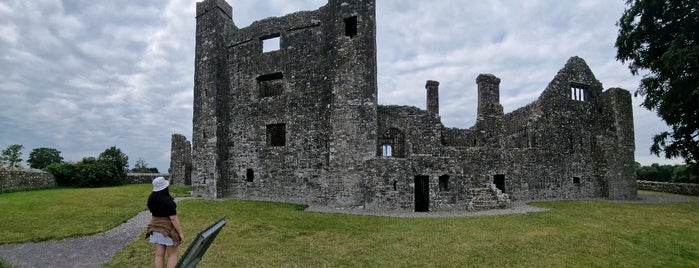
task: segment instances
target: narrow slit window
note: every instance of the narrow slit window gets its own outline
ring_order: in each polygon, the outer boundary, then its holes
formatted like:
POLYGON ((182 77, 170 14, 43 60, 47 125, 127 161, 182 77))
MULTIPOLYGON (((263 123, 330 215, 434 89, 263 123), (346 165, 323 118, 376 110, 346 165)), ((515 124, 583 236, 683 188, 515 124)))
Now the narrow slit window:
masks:
POLYGON ((271 125, 267 125, 267 136, 268 142, 270 146, 285 146, 286 144, 286 131, 285 124, 273 124, 271 125))
POLYGON ((253 169, 247 169, 246 172, 246 181, 249 182, 253 182, 254 180, 254 173, 253 169))
POLYGON ((357 18, 358 17, 354 16, 353 17, 349 17, 344 19, 345 29, 345 36, 352 37, 356 36, 358 32, 357 25, 357 18))
POLYGON ((283 91, 284 86, 283 79, 283 74, 280 72, 268 74, 258 76, 256 80, 257 80, 259 88, 259 94, 261 98, 279 95, 281 95, 283 91))
POLYGON ((280 50, 280 35, 281 34, 278 33, 271 35, 261 38, 263 50, 263 53, 280 50))

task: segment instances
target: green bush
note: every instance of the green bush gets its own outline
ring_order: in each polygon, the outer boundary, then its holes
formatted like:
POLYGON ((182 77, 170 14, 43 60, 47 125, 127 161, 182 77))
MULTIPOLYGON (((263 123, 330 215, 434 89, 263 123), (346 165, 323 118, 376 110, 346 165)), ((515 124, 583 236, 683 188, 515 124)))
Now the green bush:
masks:
POLYGON ((74 179, 78 171, 75 164, 69 163, 55 163, 47 166, 44 170, 52 174, 58 186, 74 186, 74 179))
POLYGON ((123 185, 126 181, 126 179, 115 165, 107 161, 98 160, 94 158, 86 158, 75 164, 68 163, 52 164, 44 169, 53 175, 58 186, 69 187, 89 187, 114 186, 123 185))
POLYGON ((125 181, 125 176, 122 176, 121 172, 110 162, 98 160, 88 160, 86 159, 75 165, 78 171, 75 178, 75 186, 84 187, 113 186, 122 185, 125 181))

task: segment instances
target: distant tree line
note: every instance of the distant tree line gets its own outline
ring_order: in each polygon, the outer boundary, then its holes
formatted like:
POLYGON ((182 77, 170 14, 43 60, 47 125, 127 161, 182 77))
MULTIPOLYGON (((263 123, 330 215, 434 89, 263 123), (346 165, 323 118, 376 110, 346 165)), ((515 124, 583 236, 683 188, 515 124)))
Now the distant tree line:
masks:
POLYGON ((699 183, 699 176, 696 176, 697 172, 687 165, 660 165, 656 163, 649 166, 641 166, 641 164, 636 161, 635 172, 638 180, 683 183, 699 183))
MULTIPOLYGON (((133 170, 128 170, 128 156, 115 146, 112 146, 101 153, 96 157, 86 157, 77 162, 64 162, 58 150, 50 148, 37 148, 32 150, 27 161, 30 168, 41 169, 52 174, 58 186, 73 187, 88 187, 111 186, 121 185, 126 182, 127 172, 150 173, 158 173, 157 168, 149 168, 146 162, 139 158, 133 170)), ((3 150, 0 159, 0 169, 6 169, 10 170, 21 169, 22 155, 23 146, 18 144, 14 144, 3 150)))

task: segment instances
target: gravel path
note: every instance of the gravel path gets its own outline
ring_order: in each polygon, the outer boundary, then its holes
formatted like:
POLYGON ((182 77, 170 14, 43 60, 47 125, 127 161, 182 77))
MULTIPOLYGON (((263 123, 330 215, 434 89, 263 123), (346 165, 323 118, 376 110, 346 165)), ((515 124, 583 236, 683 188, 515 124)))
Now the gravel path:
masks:
MULTIPOLYGON (((83 237, 66 239, 59 241, 50 241, 31 243, 0 245, 0 256, 15 267, 97 267, 111 260, 114 255, 143 232, 150 219, 149 211, 143 211, 133 218, 115 228, 104 233, 83 237)), ((510 214, 520 214, 547 211, 547 209, 533 206, 522 203, 515 203, 510 208, 472 212, 466 211, 444 212, 376 212, 357 210, 337 210, 332 208, 311 206, 305 211, 324 213, 343 213, 367 215, 399 217, 449 217, 482 216, 510 214)), ((639 195, 639 200, 629 201, 612 201, 604 199, 598 199, 613 202, 636 203, 666 203, 687 202, 691 199, 677 195, 660 196, 656 195, 639 195)))

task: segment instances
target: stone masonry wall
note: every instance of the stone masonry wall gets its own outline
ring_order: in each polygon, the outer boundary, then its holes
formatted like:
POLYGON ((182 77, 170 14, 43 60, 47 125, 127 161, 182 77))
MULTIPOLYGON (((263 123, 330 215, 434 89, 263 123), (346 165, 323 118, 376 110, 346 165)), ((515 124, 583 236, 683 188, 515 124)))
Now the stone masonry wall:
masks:
POLYGON ((663 192, 686 195, 692 195, 699 196, 699 184, 685 183, 656 182, 654 181, 645 181, 637 180, 638 190, 642 190, 663 192))
POLYGON ((47 172, 36 170, 23 170, 19 171, 0 171, 0 193, 5 192, 29 190, 48 188, 56 187, 56 183, 53 177, 53 175, 47 172))
POLYGON ((394 105, 377 105, 375 1, 334 0, 314 11, 304 11, 257 21, 244 28, 237 28, 231 19, 232 9, 224 0, 207 0, 197 4, 197 16, 192 164, 192 195, 205 197, 287 201, 325 205, 340 208, 360 208, 378 210, 442 211, 487 208, 506 204, 509 200, 527 200, 592 197, 631 199, 635 197, 635 179, 633 175, 633 129, 630 96, 626 90, 613 89, 606 92, 582 58, 571 57, 536 101, 505 115, 499 99, 499 78, 491 74, 477 76, 478 112, 475 125, 464 129, 444 127, 439 116, 439 83, 430 79, 426 85, 426 108, 394 105), (270 49, 266 44, 276 38, 280 47, 270 49))
POLYGON ((191 144, 183 134, 173 134, 171 142, 171 156, 169 172, 172 178, 171 183, 174 185, 191 185, 192 156, 191 153, 191 144))

